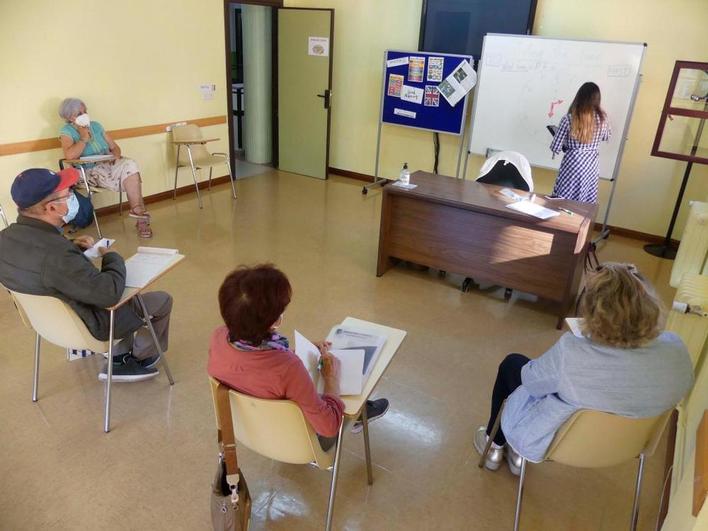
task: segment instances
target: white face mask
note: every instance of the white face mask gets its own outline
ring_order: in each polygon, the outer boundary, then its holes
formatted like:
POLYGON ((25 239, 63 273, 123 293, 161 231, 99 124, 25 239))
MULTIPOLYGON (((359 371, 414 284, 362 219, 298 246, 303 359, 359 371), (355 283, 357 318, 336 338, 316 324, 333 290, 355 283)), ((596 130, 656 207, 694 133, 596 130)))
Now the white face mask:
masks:
POLYGON ((74 122, 77 126, 84 127, 88 127, 90 124, 90 118, 88 113, 85 113, 81 114, 75 118, 74 122))

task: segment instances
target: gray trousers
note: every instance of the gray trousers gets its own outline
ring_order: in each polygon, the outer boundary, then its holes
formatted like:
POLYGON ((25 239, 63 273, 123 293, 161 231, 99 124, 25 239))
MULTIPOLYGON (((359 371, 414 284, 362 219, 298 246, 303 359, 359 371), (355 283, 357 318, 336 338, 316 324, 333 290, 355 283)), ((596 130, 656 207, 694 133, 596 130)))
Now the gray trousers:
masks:
MULTIPOLYGON (((141 294, 145 304, 162 351, 166 352, 168 348, 169 323, 173 300, 169 293, 158 291, 141 294)), ((133 356, 140 360, 154 356, 158 354, 150 332, 145 324, 123 339, 114 346, 113 356, 123 355, 132 351, 133 356)), ((144 318, 143 312, 139 301, 135 297, 124 307, 117 311, 131 311, 144 318)))

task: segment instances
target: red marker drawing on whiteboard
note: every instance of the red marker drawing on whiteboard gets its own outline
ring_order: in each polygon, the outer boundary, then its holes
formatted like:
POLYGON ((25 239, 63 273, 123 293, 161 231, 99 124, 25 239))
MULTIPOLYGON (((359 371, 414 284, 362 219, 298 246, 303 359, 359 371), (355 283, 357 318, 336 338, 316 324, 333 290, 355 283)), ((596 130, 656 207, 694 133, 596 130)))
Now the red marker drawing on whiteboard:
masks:
POLYGON ((548 113, 548 117, 550 118, 554 116, 554 108, 558 105, 562 104, 564 100, 557 100, 550 103, 550 109, 548 113))

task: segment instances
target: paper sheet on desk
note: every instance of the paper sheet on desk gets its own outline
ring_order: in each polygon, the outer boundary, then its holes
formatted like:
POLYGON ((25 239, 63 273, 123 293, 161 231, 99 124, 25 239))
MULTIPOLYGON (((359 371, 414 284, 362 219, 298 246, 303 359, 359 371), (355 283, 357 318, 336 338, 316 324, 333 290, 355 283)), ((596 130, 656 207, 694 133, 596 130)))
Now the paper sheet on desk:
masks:
POLYGON ((527 200, 523 200, 510 204, 506 204, 507 208, 527 214, 543 220, 545 220, 559 215, 561 213, 544 207, 527 200))
POLYGON ((131 257, 125 262, 127 271, 126 280, 126 287, 141 288, 145 286, 173 263, 177 261, 181 258, 176 249, 171 249, 152 247, 138 247, 136 254, 131 257))
POLYGON ((102 238, 91 247, 83 252, 84 256, 90 259, 96 259, 101 256, 99 250, 101 248, 107 248, 114 244, 116 240, 114 239, 102 238))
POLYGON ((103 155, 94 155, 82 156, 81 155, 80 160, 84 161, 97 162, 103 161, 110 160, 114 158, 114 156, 110 154, 105 154, 103 155))
MULTIPOLYGON (((330 353, 340 361, 340 379, 339 383, 341 395, 359 395, 363 389, 363 370, 365 353, 364 349, 344 350, 333 349, 330 353)), ((319 367, 320 353, 318 348, 304 336, 295 329, 295 353, 300 358, 319 392, 323 391, 323 380, 320 376, 319 367)))

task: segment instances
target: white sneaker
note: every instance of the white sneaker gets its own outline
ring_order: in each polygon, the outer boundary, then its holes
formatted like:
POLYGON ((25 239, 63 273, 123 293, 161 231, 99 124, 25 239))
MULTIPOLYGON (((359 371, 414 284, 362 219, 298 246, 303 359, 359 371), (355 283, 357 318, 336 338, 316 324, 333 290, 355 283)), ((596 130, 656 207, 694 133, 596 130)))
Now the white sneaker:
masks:
POLYGON ((521 472, 522 457, 507 443, 506 446, 506 457, 507 463, 512 474, 516 476, 519 476, 521 472))
MULTIPOLYGON (((498 470, 504 457, 504 447, 495 447, 493 442, 485 459, 485 468, 494 471, 498 470)), ((486 433, 486 426, 480 426, 475 434, 474 443, 475 448, 480 455, 482 455, 486 446, 489 437, 486 433)))

